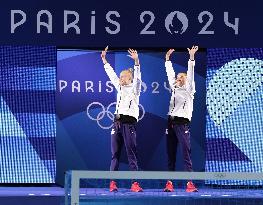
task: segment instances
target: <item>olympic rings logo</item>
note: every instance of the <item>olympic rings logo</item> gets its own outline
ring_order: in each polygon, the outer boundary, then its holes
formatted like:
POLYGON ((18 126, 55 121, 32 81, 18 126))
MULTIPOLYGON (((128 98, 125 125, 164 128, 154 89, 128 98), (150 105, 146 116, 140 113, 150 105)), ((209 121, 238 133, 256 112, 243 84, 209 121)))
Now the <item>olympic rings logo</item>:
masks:
MULTIPOLYGON (((98 126, 103 129, 111 129, 113 125, 112 122, 110 126, 104 126, 101 124, 101 120, 106 116, 112 121, 114 120, 115 115, 110 110, 111 107, 114 106, 116 107, 116 102, 114 102, 110 104, 106 107, 102 104, 99 102, 91 102, 87 107, 87 115, 89 118, 90 119, 97 122, 98 126), (92 117, 90 111, 92 106, 93 106, 96 105, 100 106, 102 110, 96 115, 98 116, 92 117)), ((145 114, 145 110, 143 106, 140 104, 139 103, 139 108, 142 112, 142 113, 141 117, 140 115, 138 120, 139 122, 143 118, 145 114)))

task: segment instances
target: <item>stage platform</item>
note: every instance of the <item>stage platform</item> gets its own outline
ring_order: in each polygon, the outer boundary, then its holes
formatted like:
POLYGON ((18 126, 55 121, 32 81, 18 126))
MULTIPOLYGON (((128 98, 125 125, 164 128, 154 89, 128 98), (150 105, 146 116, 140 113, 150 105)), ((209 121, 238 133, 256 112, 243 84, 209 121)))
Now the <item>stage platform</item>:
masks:
MULTIPOLYGON (((173 192, 169 193, 165 193, 160 189, 146 189, 141 193, 133 193, 128 190, 130 189, 121 189, 116 193, 111 193, 106 189, 80 189, 80 205, 87 205, 91 204, 97 205, 112 204, 117 205, 121 204, 130 205, 150 204, 159 205, 181 204, 186 205, 227 205, 263 205, 263 189, 222 189, 202 188, 196 193, 186 193, 184 189, 177 189, 173 192)), ((0 204, 7 205, 64 205, 64 189, 59 187, 0 187, 0 204)))

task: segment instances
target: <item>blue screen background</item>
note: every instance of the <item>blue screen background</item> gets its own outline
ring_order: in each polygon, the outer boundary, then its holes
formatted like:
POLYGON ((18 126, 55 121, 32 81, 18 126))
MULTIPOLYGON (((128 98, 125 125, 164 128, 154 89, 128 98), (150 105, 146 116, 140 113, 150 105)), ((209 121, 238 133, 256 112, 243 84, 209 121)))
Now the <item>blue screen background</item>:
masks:
POLYGON ((56 159, 55 147, 56 131, 55 97, 56 83, 56 47, 38 46, 0 46, 0 71, 1 75, 0 92, 0 101, 1 105, 0 110, 0 183, 55 183, 56 159))
MULTIPOLYGON (((206 155, 206 162, 205 171, 210 172, 263 172, 263 119, 262 121, 263 112, 262 108, 263 102, 263 50, 262 48, 248 49, 237 49, 223 48, 221 49, 208 49, 207 54, 208 61, 207 64, 207 81, 206 79, 207 92, 206 105, 207 103, 206 120, 206 138, 207 142, 206 155)), ((263 181, 217 181, 219 182, 208 181, 208 183, 235 184, 241 184, 262 185, 263 181)))

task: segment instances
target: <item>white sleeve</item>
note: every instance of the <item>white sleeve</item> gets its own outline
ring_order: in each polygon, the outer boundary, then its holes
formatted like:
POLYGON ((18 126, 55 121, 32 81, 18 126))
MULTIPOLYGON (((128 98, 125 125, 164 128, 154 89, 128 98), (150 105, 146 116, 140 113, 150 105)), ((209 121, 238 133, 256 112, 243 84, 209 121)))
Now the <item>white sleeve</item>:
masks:
POLYGON ((187 86, 190 92, 193 94, 195 93, 195 86, 194 75, 194 71, 195 61, 193 61, 189 59, 188 63, 187 78, 187 84, 188 84, 187 86))
POLYGON ((134 91, 136 95, 140 95, 141 89, 141 83, 142 85, 141 76, 140 65, 134 65, 133 81, 133 85, 134 91))
POLYGON ((176 80, 175 74, 171 61, 166 61, 165 63, 166 73, 168 78, 169 84, 172 90, 175 86, 176 82, 176 80))
POLYGON ((111 81, 111 82, 118 91, 119 88, 119 79, 117 75, 114 70, 109 63, 106 63, 104 66, 106 72, 111 81))

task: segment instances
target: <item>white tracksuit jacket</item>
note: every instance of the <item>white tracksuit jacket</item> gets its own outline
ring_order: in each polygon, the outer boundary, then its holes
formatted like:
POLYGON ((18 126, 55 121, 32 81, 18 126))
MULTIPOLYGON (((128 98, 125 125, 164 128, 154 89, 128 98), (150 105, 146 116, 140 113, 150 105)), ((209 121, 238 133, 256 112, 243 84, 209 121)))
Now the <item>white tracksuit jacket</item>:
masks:
POLYGON ((106 72, 115 88, 116 88, 118 92, 117 95, 117 101, 115 114, 121 114, 131 116, 137 119, 138 122, 139 112, 139 98, 141 90, 141 77, 140 66, 134 65, 133 79, 132 83, 128 85, 120 86, 119 81, 119 79, 114 70, 108 62, 104 66, 106 72))
POLYGON ((166 61, 165 63, 166 71, 170 87, 171 87, 172 94, 170 102, 169 110, 168 115, 186 118, 190 120, 191 122, 193 107, 193 102, 195 90, 194 71, 195 61, 193 61, 189 59, 188 63, 187 78, 186 84, 182 87, 176 86, 176 77, 171 61, 166 61))

